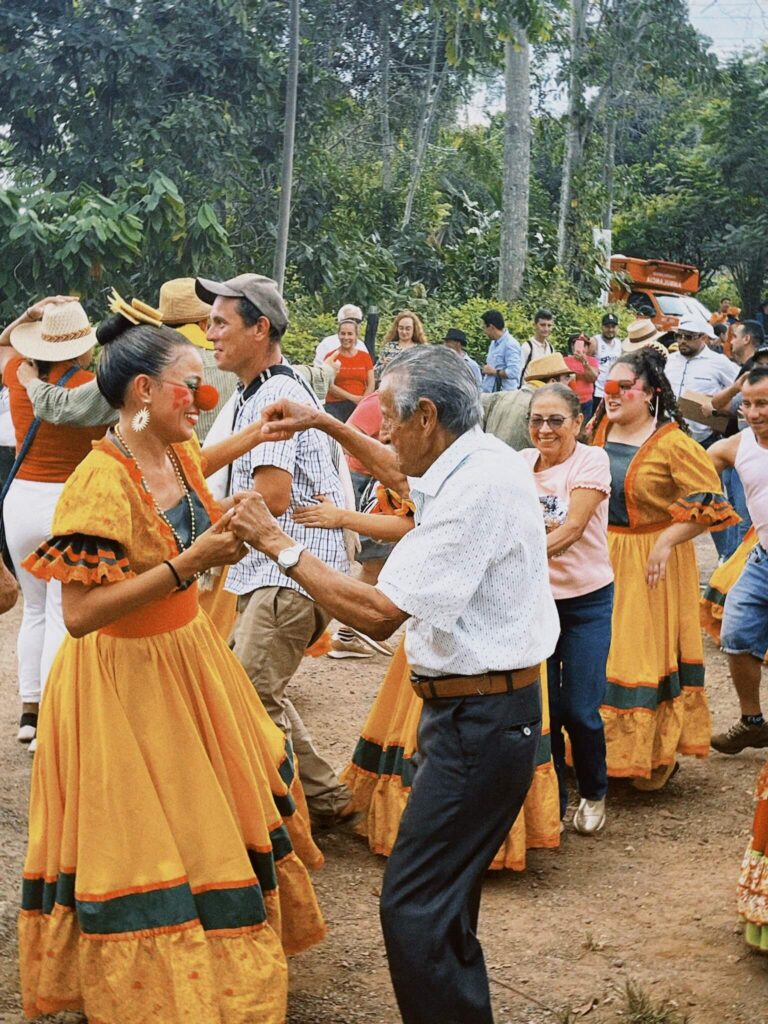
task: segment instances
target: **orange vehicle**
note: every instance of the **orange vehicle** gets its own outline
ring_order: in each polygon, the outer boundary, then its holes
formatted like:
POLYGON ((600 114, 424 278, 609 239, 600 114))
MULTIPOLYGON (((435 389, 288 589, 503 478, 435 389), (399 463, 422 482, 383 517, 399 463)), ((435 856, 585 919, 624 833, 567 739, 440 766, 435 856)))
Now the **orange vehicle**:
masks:
POLYGON ((640 316, 646 316, 652 320, 657 328, 670 337, 662 339, 667 342, 678 325, 680 317, 688 313, 698 313, 708 322, 711 315, 710 311, 693 296, 699 287, 699 270, 694 266, 657 260, 648 260, 615 254, 610 260, 611 280, 609 302, 624 302, 640 316))

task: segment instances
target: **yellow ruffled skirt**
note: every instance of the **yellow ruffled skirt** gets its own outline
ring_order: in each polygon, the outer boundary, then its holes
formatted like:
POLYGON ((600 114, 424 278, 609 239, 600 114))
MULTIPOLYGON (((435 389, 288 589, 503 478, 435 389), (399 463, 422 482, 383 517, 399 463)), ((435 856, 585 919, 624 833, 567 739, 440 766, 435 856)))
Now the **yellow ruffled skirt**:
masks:
POLYGON ((666 579, 651 590, 645 581, 645 566, 659 532, 633 533, 608 529, 609 551, 615 574, 615 593, 612 624, 612 641, 607 664, 607 691, 601 714, 605 723, 608 776, 650 778, 652 769, 673 763, 677 753, 706 757, 709 751, 711 724, 704 684, 703 645, 698 613, 699 579, 694 547, 690 541, 673 547, 666 569, 666 579))
POLYGON ((768 953, 768 762, 763 768, 758 779, 756 790, 757 804, 755 812, 751 839, 744 856, 738 887, 737 907, 744 924, 744 937, 747 944, 763 953, 768 953))
POLYGON ((23 1009, 27 1016, 67 1009, 84 1009, 91 1024, 281 1024, 285 1018, 287 975, 285 954, 304 949, 323 938, 324 925, 305 866, 320 866, 323 858, 311 839, 306 806, 282 732, 271 722, 242 668, 201 611, 183 626, 150 636, 129 638, 99 632, 64 642, 53 665, 41 710, 31 792, 29 835, 19 927, 23 1009))
MULTIPOLYGON (((401 817, 409 797, 414 773, 412 759, 417 743, 417 731, 423 703, 410 685, 410 671, 402 639, 393 657, 366 722, 350 763, 341 777, 351 792, 357 810, 364 813, 356 831, 367 837, 372 852, 389 856, 396 840, 401 817)), ((560 820, 558 786, 550 749, 546 678, 542 673, 543 727, 536 770, 523 807, 491 866, 495 869, 524 870, 527 848, 557 848, 560 840, 560 820)))
POLYGON ((206 589, 201 589, 199 595, 200 606, 207 614, 225 642, 228 642, 233 629, 237 615, 237 595, 225 589, 229 567, 225 566, 208 581, 206 589))

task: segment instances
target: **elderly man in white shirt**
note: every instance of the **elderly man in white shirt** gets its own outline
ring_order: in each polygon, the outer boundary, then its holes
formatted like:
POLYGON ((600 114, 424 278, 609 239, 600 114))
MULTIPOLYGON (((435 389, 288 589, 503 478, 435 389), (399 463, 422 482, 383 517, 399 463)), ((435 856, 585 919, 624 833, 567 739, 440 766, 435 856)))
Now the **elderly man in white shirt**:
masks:
MULTIPOLYGON (((676 335, 678 351, 670 354, 665 365, 665 373, 677 400, 688 390, 712 396, 734 382, 739 368, 725 356, 710 349, 706 339, 714 337, 714 331, 702 316, 691 314, 680 318, 676 335)), ((692 420, 686 420, 692 437, 706 448, 718 438, 708 425, 692 420)))
MULTIPOLYGON (((448 349, 417 346, 394 358, 382 375, 382 412, 396 452, 358 434, 356 449, 382 482, 404 493, 409 488, 416 507, 416 527, 398 543, 374 587, 334 571, 283 533, 255 492, 239 495, 228 522, 236 533, 271 558, 337 619, 380 640, 390 636, 404 621, 413 686, 425 701, 419 729, 418 762, 413 788, 385 874, 381 898, 381 918, 394 989, 404 1024, 492 1024, 489 985, 476 930, 482 877, 521 807, 531 780, 541 724, 539 666, 554 650, 559 623, 548 580, 545 534, 532 478, 517 452, 480 430, 481 411, 477 387, 467 366, 448 349)), ((311 427, 323 429, 344 444, 351 429, 319 411, 282 400, 262 413, 277 438, 311 427)))

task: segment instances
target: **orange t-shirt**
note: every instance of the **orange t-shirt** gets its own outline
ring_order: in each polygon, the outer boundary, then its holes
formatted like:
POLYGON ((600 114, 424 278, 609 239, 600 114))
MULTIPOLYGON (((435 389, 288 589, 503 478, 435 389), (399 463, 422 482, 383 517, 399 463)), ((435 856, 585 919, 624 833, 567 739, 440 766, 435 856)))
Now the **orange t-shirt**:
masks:
MULTIPOLYGON (((104 436, 106 426, 84 427, 56 425, 43 421, 17 474, 18 479, 40 482, 65 482, 76 467, 91 450, 91 442, 104 436)), ((14 357, 6 365, 3 372, 3 382, 9 389, 10 410, 16 438, 16 448, 18 453, 34 417, 32 404, 23 385, 18 381, 17 370, 22 361, 22 357, 14 357)), ((73 388, 86 383, 94 378, 93 373, 80 369, 65 383, 64 388, 73 388)), ((69 368, 66 364, 57 364, 52 368, 48 377, 48 383, 55 384, 69 368)))
MULTIPOLYGON (((365 394, 369 372, 373 369, 373 363, 370 355, 367 351, 357 350, 349 355, 342 354, 342 350, 338 349, 327 357, 328 362, 338 361, 341 365, 336 375, 334 384, 353 395, 360 396, 365 394)), ((332 396, 328 396, 325 401, 330 403, 345 400, 332 396)))

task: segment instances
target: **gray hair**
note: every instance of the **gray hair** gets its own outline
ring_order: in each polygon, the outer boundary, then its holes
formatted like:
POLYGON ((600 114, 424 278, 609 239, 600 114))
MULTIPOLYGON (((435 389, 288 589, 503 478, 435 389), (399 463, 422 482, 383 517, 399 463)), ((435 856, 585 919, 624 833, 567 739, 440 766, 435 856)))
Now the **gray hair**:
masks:
POLYGON ((400 419, 407 419, 417 410, 419 399, 426 398, 435 404, 439 424, 455 436, 463 434, 481 422, 482 415, 479 388, 463 357, 443 346, 418 345, 401 352, 390 361, 383 372, 382 379, 397 376, 397 384, 393 391, 394 406, 400 419))

